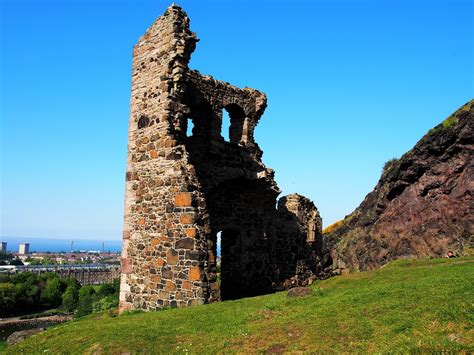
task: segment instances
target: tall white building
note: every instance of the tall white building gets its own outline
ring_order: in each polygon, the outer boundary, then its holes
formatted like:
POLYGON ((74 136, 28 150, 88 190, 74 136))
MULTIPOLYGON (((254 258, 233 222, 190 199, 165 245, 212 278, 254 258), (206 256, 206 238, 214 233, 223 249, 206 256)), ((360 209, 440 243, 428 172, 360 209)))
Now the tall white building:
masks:
POLYGON ((19 254, 28 254, 29 252, 29 245, 30 247, 29 243, 20 243, 19 246, 19 254))
POLYGON ((6 253, 7 253, 7 242, 1 242, 1 252, 6 253))

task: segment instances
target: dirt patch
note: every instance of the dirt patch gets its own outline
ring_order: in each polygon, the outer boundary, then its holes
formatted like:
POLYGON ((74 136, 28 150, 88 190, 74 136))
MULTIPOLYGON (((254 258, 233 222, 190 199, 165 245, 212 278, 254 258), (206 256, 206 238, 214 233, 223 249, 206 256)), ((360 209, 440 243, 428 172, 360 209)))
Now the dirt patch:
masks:
POLYGON ((271 319, 275 317, 275 313, 273 311, 265 309, 266 310, 261 310, 257 312, 258 314, 262 315, 265 320, 267 320, 271 319))
POLYGON ((284 352, 286 348, 285 346, 281 345, 278 344, 271 347, 264 353, 269 354, 280 354, 284 352))

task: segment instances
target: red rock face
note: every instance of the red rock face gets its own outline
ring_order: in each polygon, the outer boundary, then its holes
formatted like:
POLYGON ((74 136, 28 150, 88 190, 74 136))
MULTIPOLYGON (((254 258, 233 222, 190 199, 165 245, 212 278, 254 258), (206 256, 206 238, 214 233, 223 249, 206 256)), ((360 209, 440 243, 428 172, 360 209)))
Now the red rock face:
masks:
POLYGON ((441 124, 431 130, 418 142, 414 148, 399 159, 389 164, 375 188, 352 214, 345 219, 343 224, 331 234, 327 236, 330 246, 334 272, 339 273, 346 269, 362 270, 378 267, 390 260, 399 258, 442 257, 450 250, 459 255, 473 242, 474 228, 474 208, 472 198, 474 187, 474 166, 473 159, 474 137, 474 99, 462 107, 441 124))

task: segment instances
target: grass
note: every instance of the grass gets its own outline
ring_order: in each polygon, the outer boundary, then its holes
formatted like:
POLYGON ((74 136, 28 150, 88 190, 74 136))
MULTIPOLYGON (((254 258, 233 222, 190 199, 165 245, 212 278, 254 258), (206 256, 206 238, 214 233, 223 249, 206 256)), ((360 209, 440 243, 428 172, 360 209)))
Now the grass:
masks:
POLYGON ((270 295, 180 309, 173 309, 152 313, 137 313, 113 317, 110 313, 96 314, 55 327, 28 339, 15 347, 4 349, 5 353, 123 353, 210 353, 307 351, 318 352, 474 352, 474 256, 452 259, 400 260, 389 264, 380 270, 345 275, 318 282, 312 286, 313 295, 305 298, 289 299, 284 291, 270 295))
POLYGON ((439 125, 429 130, 427 134, 431 134, 437 132, 441 130, 450 128, 452 126, 456 125, 459 121, 459 115, 463 112, 468 112, 471 108, 471 106, 474 102, 474 100, 471 100, 461 107, 455 112, 447 118, 439 125))
POLYGON ((344 220, 339 220, 328 226, 324 229, 323 229, 322 233, 323 235, 327 234, 331 234, 332 233, 341 226, 344 222, 344 220))
POLYGON ((442 124, 444 128, 448 128, 452 126, 458 122, 459 120, 457 116, 453 114, 443 121, 442 124))

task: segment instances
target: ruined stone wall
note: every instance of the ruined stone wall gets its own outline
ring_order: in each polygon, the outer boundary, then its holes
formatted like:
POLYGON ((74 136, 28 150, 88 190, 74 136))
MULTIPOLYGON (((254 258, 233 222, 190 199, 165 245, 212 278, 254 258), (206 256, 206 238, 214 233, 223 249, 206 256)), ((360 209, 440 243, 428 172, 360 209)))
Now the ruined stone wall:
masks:
POLYGON ((185 90, 185 70, 197 39, 189 30, 189 18, 177 7, 169 7, 163 17, 158 18, 142 37, 134 48, 133 54, 129 136, 126 182, 125 217, 123 239, 120 309, 155 309, 170 306, 180 306, 204 303, 206 290, 202 278, 202 262, 207 256, 201 252, 207 250, 206 241, 200 238, 206 228, 206 223, 203 218, 205 203, 197 188, 199 184, 189 171, 188 155, 177 134, 177 127, 187 109, 182 103, 185 90))
POLYGON ((281 198, 278 203, 278 221, 277 256, 279 267, 279 278, 282 282, 279 286, 283 288, 306 285, 311 280, 317 277, 324 276, 325 270, 331 263, 322 235, 322 220, 318 211, 313 202, 303 196, 297 194, 293 194, 281 198))
POLYGON ((189 30, 189 19, 179 6, 172 5, 147 31, 134 48, 127 170, 120 301, 120 310, 135 309, 153 310, 158 308, 184 306, 271 292, 282 278, 295 273, 298 257, 282 262, 286 255, 281 248, 300 243, 298 255, 308 251, 306 237, 302 238, 298 232, 305 234, 309 223, 318 222, 316 215, 303 218, 298 217, 290 221, 297 226, 290 232, 277 237, 278 229, 285 230, 279 221, 282 216, 286 218, 295 211, 277 212, 276 199, 280 192, 274 180, 274 172, 261 162, 262 152, 254 139, 254 130, 266 107, 266 95, 251 88, 241 89, 188 69, 188 63, 198 38, 189 30), (217 284, 216 263, 216 240, 219 232, 222 238, 222 262, 221 285, 217 284), (222 136, 222 119, 224 110, 228 112, 231 120, 228 143, 222 136), (186 134, 191 121, 193 125, 192 135, 186 134), (286 238, 294 238, 293 242, 285 242, 286 238))

